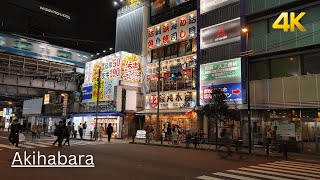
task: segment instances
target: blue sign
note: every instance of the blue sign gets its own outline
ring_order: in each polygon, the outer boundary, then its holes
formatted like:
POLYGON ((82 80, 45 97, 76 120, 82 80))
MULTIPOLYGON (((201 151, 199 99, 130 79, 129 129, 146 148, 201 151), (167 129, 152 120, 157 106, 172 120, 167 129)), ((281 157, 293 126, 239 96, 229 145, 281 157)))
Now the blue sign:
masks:
MULTIPOLYGON (((242 102, 242 87, 241 82, 236 83, 224 84, 214 85, 214 89, 220 89, 225 93, 226 97, 227 97, 226 102, 242 102)), ((210 86, 202 86, 201 90, 201 98, 203 102, 204 103, 208 103, 212 99, 211 95, 212 91, 212 89, 210 89, 210 86)))
POLYGON ((82 100, 83 102, 88 101, 92 101, 92 86, 86 86, 88 87, 83 87, 82 90, 82 100))

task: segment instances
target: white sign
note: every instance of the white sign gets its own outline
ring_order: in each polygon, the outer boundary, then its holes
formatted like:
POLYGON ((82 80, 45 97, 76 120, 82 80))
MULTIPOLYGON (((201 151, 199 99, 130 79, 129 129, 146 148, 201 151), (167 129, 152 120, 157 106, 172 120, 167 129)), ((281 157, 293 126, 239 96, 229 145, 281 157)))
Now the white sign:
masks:
POLYGON ((144 130, 137 130, 136 134, 136 138, 139 139, 145 139, 146 137, 146 131, 144 130))
POLYGON ((40 8, 39 6, 40 10, 46 11, 46 12, 57 15, 58 16, 63 17, 67 19, 71 19, 70 15, 65 14, 52 9, 46 7, 40 6, 40 8))
POLYGON ((44 97, 44 103, 45 105, 50 103, 50 94, 45 94, 44 97))
POLYGON ((200 14, 203 14, 210 11, 227 5, 235 2, 237 2, 240 0, 200 0, 200 14))
POLYGON ((153 49, 181 41, 194 38, 196 36, 197 30, 197 20, 196 11, 192 11, 192 12, 170 20, 154 26, 148 28, 148 49, 153 49))

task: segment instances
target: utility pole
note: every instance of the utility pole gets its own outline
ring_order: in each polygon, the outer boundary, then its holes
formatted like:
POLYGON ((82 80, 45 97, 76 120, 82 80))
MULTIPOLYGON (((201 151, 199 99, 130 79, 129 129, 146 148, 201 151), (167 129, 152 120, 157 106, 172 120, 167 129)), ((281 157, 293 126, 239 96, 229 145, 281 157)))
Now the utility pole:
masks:
POLYGON ((98 122, 98 118, 99 108, 99 104, 100 88, 101 74, 101 70, 99 67, 98 76, 98 87, 97 94, 96 109, 96 114, 95 129, 94 131, 95 141, 97 140, 97 136, 98 132, 97 134, 98 122))
POLYGON ((161 72, 161 62, 159 58, 158 67, 158 76, 157 91, 157 120, 156 124, 157 132, 158 136, 160 134, 161 136, 160 129, 161 129, 160 126, 161 125, 160 122, 160 116, 159 118, 160 114, 160 84, 161 76, 160 78, 161 72))

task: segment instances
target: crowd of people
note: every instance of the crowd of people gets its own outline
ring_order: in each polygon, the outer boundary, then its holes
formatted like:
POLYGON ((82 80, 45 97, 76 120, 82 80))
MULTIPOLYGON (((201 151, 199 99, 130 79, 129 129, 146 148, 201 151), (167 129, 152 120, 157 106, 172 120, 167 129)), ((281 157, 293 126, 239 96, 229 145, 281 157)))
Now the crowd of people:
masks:
MULTIPOLYGON (((57 143, 59 147, 61 147, 66 145, 70 146, 70 138, 72 138, 76 139, 77 137, 77 133, 79 133, 80 137, 81 141, 82 140, 84 135, 85 135, 87 127, 87 123, 80 123, 77 128, 76 128, 74 123, 68 122, 66 125, 66 120, 61 120, 63 121, 59 121, 59 124, 55 124, 54 136, 58 137, 57 138, 53 144, 54 147, 57 143)), ((17 119, 14 119, 10 125, 10 133, 8 138, 10 143, 11 143, 17 147, 18 147, 20 140, 19 141, 19 136, 25 136, 20 133, 24 130, 23 129, 17 119)), ((46 134, 46 124, 44 123, 42 124, 33 124, 31 128, 32 137, 32 141, 35 141, 36 139, 40 140, 41 134, 42 133, 46 134)), ((99 139, 102 141, 103 136, 104 132, 103 124, 102 124, 98 127, 98 131, 95 137, 93 134, 93 130, 90 130, 90 138, 91 140, 99 135, 99 139)), ((106 127, 106 132, 108 136, 108 142, 110 142, 113 131, 113 127, 112 127, 111 123, 109 123, 107 129, 106 127)))

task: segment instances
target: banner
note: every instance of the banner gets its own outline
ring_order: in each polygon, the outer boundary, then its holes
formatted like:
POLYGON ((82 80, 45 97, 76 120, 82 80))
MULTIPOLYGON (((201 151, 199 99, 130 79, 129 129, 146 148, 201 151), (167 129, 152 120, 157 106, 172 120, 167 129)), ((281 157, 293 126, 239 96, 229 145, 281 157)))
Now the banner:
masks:
POLYGON ((148 49, 154 49, 171 44, 176 43, 180 41, 184 41, 196 37, 197 29, 197 15, 196 11, 193 11, 189 13, 162 23, 148 28, 148 49))
POLYGON ((240 18, 237 18, 232 20, 228 21, 202 29, 200 31, 200 49, 204 49, 225 44, 233 42, 240 41, 240 30, 241 32, 240 23, 240 18))
MULTIPOLYGON (((159 98, 160 105, 160 109, 168 109, 187 108, 194 108, 196 105, 196 91, 192 90, 194 91, 180 91, 170 92, 160 93, 160 100, 159 98)), ((156 109, 158 104, 157 95, 155 92, 154 94, 150 94, 146 95, 145 105, 145 109, 156 109)))
POLYGON ((215 89, 220 89, 224 92, 227 97, 227 101, 232 101, 241 102, 242 100, 241 72, 241 58, 237 58, 228 60, 211 63, 200 65, 200 86, 201 86, 200 90, 201 104, 207 103, 212 99, 211 96, 212 89, 209 88, 213 85, 215 89))
POLYGON ((82 89, 83 95, 83 102, 96 102, 98 95, 99 69, 100 71, 100 80, 99 101, 115 101, 115 92, 114 87, 119 85, 120 80, 125 81, 139 83, 141 80, 141 66, 140 64, 141 58, 137 55, 125 52, 119 52, 114 54, 86 63, 85 74, 85 82, 82 89))
POLYGON ((227 5, 232 3, 239 2, 239 0, 200 0, 200 14, 203 14, 213 10, 227 5))

